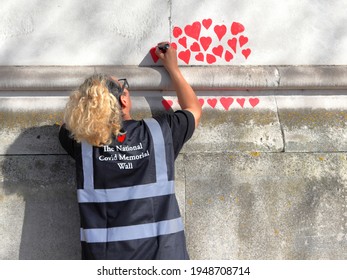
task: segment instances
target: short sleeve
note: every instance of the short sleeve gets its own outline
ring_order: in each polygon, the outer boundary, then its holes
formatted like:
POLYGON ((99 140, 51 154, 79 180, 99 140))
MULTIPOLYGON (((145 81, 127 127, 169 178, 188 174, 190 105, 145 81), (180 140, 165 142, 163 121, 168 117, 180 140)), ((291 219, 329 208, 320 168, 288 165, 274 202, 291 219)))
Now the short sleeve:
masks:
POLYGON ((69 155, 75 158, 75 141, 71 138, 69 130, 67 130, 65 124, 60 128, 59 135, 59 140, 61 145, 69 155))
POLYGON ((170 128, 172 132, 173 145, 175 157, 176 158, 183 146, 192 136, 194 132, 195 128, 195 121, 194 117, 192 113, 186 110, 179 110, 171 114, 166 114, 160 117, 165 117, 167 120, 170 128))

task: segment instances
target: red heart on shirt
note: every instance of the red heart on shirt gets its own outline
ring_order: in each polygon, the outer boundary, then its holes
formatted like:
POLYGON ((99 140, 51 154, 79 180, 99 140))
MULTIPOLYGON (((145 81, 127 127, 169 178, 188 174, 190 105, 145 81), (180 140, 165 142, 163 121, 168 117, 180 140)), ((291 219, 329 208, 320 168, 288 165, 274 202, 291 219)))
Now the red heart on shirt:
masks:
POLYGON ((117 141, 121 143, 123 143, 125 141, 126 137, 126 133, 122 133, 117 136, 117 141))

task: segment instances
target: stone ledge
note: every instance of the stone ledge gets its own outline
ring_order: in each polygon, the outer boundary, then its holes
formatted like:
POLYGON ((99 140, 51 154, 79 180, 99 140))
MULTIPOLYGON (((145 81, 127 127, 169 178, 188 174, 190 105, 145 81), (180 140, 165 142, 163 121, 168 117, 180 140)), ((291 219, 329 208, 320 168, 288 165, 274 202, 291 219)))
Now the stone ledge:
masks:
MULTIPOLYGON (((215 91, 218 90, 275 90, 290 89, 294 90, 309 89, 347 89, 347 66, 331 66, 213 66, 203 67, 199 66, 181 67, 183 74, 195 90, 215 91)), ((119 77, 127 77, 130 83, 132 90, 173 90, 168 74, 163 67, 114 66, 0 66, 0 91, 55 91, 70 90, 75 88, 82 83, 85 78, 95 73, 106 73, 113 74, 119 77)))

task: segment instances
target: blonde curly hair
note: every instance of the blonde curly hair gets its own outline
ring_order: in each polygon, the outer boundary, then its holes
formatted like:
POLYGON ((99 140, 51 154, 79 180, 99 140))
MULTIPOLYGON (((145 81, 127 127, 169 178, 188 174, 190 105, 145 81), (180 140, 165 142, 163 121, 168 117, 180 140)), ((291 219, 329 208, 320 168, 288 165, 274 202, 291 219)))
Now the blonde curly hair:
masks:
POLYGON ((86 79, 82 85, 76 90, 71 93, 70 97, 65 109, 64 120, 66 127, 71 133, 72 137, 78 142, 85 140, 90 144, 98 147, 110 144, 113 136, 117 136, 121 130, 122 122, 122 116, 119 102, 115 96, 111 93, 107 84, 112 81, 111 77, 104 74, 96 74, 86 79))

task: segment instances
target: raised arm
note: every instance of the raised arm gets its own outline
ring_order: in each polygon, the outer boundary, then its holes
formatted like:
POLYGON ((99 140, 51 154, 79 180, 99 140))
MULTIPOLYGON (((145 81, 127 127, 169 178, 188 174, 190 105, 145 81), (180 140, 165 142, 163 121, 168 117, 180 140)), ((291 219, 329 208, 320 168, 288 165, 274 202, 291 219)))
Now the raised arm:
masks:
MULTIPOLYGON (((182 109, 190 111, 193 115, 195 119, 195 127, 197 127, 199 123, 201 117, 202 111, 201 106, 195 93, 192 88, 185 79, 180 70, 178 66, 177 57, 177 53, 175 49, 171 46, 163 53, 157 46, 156 53, 162 61, 164 66, 168 72, 170 76, 174 86, 178 99, 179 104, 182 109)), ((158 44, 158 46, 166 43, 167 42, 158 44)))

